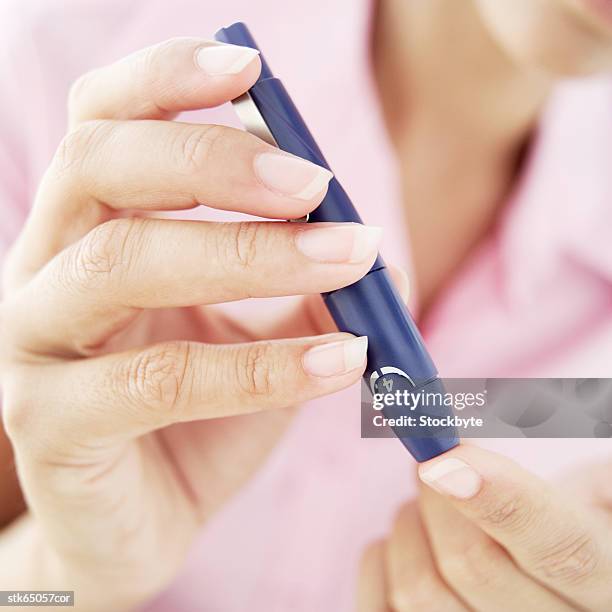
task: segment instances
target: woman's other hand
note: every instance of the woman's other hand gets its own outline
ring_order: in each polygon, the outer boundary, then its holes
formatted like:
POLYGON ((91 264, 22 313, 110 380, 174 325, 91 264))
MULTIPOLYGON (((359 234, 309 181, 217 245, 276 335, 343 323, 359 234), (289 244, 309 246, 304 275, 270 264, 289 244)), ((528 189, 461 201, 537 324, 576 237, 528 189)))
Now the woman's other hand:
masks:
POLYGON ((611 463, 586 467, 570 475, 555 486, 539 478, 502 456, 474 447, 462 446, 419 466, 420 488, 418 500, 402 507, 387 541, 372 544, 363 557, 358 593, 358 610, 365 612, 404 612, 476 610, 558 612, 577 610, 607 611, 612 609, 612 489, 610 477, 611 463))

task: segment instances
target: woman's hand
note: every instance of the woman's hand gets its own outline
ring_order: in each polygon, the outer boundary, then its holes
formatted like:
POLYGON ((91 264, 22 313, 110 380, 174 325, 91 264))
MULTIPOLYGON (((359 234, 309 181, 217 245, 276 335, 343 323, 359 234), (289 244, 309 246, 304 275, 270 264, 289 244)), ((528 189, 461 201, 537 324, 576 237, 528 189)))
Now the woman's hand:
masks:
POLYGON ((558 612, 574 610, 610 611, 612 605, 612 464, 585 467, 555 486, 538 478, 504 457, 475 447, 462 446, 419 466, 421 485, 418 501, 405 505, 400 511, 388 540, 372 545, 364 555, 359 586, 359 610, 365 612, 393 611, 402 612, 473 610, 558 612))
POLYGON ((250 297, 313 294, 351 284, 366 273, 375 259, 380 230, 352 224, 293 224, 281 222, 213 223, 142 217, 142 212, 191 208, 204 201, 208 206, 271 218, 299 218, 319 205, 331 176, 328 171, 284 153, 237 129, 167 121, 180 111, 216 105, 237 97, 255 82, 261 66, 256 53, 249 49, 179 38, 145 50, 81 78, 72 90, 69 103, 71 128, 44 177, 30 217, 11 254, 6 271, 1 336, 4 425, 12 441, 29 512, 16 529, 21 542, 11 552, 0 537, 2 588, 75 589, 81 609, 121 610, 158 592, 175 574, 198 527, 255 471, 287 424, 291 411, 272 411, 344 388, 360 379, 365 363, 366 340, 343 334, 320 335, 334 330, 317 294, 306 298, 292 315, 260 326, 256 334, 241 324, 202 306, 250 297))

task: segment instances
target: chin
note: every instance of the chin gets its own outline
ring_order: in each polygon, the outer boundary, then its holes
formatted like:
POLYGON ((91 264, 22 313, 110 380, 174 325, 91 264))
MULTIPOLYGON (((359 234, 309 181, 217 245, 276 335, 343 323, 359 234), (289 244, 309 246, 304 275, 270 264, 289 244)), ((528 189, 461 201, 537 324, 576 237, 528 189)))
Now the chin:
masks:
POLYGON ((604 22, 586 9, 587 0, 476 0, 483 20, 491 34, 510 56, 523 65, 560 77, 576 77, 608 72, 612 72, 612 26, 608 19, 604 22))

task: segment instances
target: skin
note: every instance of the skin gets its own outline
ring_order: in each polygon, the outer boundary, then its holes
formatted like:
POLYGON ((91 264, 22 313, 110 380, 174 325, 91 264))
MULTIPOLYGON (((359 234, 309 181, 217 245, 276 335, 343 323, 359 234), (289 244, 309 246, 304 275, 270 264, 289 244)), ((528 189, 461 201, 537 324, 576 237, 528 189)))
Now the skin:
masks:
MULTIPOLYGON (((43 179, 30 217, 8 259, 2 308, 2 371, 4 427, 13 445, 19 480, 3 480, 7 500, 19 485, 29 509, 0 534, 1 586, 12 589, 75 589, 80 610, 128 610, 160 591, 176 574, 197 531, 256 470, 292 419, 291 405, 338 390, 358 381, 365 366, 365 354, 338 373, 313 373, 309 349, 356 339, 336 332, 318 293, 350 284, 368 272, 377 254, 374 241, 355 257, 352 247, 329 261, 313 260, 297 248, 302 233, 343 224, 215 223, 140 217, 146 212, 193 207, 196 202, 273 218, 302 216, 320 203, 327 185, 305 199, 285 196, 264 187, 254 168, 259 155, 274 150, 250 134, 228 128, 175 123, 170 120, 180 110, 210 106, 233 99, 251 86, 260 72, 258 57, 236 74, 208 78, 195 66, 194 55, 207 41, 176 38, 85 76, 73 86, 69 103, 71 128, 43 179), (204 306, 253 296, 307 295, 284 318, 260 321, 250 327, 204 306), (101 583, 114 585, 101 593, 101 583)), ((16 510, 2 503, 5 520, 16 510)), ((351 235, 359 226, 345 224, 351 235)), ((405 291, 402 273, 395 277, 405 291)))
MULTIPOLYGON (((246 297, 315 293, 349 284, 368 271, 375 250, 359 262, 314 263, 295 250, 297 227, 287 224, 230 225, 133 218, 149 211, 191 207, 197 202, 272 218, 299 217, 316 207, 324 191, 306 201, 266 191, 253 173, 253 160, 267 145, 234 130, 170 123, 179 110, 217 105, 245 91, 258 76, 257 59, 233 76, 207 79, 194 72, 193 55, 205 41, 170 41, 83 77, 70 95, 70 129, 40 187, 32 214, 8 261, 2 312, 2 378, 5 427, 14 448, 20 483, 11 477, 3 481, 4 491, 23 490, 29 509, 0 534, 2 588, 76 589, 81 610, 130 609, 164 588, 174 577, 197 530, 256 469, 291 420, 289 405, 340 389, 359 380, 364 364, 338 376, 314 377, 305 370, 305 355, 313 346, 350 339, 334 331, 318 297, 306 297, 283 322, 258 323, 256 331, 202 306, 246 297), (100 594, 99 583, 112 580, 113 589, 100 594), (208 262, 193 272, 193 261, 208 262), (222 390, 209 381, 225 380, 222 390)), ((498 33, 512 14, 531 19, 536 12, 522 3, 505 2, 506 14, 470 3, 390 1, 381 4, 374 55, 384 108, 403 172, 414 247, 415 281, 424 310, 495 221, 499 203, 513 182, 522 149, 555 76, 569 70, 556 53, 516 55, 526 28, 498 33), (461 29, 456 41, 471 41, 448 54, 442 43, 452 16, 461 29), (473 100, 460 94, 487 91, 489 113, 473 113, 473 100), (449 89, 442 106, 428 77, 434 69, 449 89), (466 152, 466 133, 483 135, 466 152), (485 57, 483 70, 473 71, 471 61, 485 57), (399 26, 412 29, 412 36, 399 37, 399 26), (445 236, 442 248, 433 240, 437 232, 445 236), (433 64, 409 63, 416 56, 433 64)), ((481 588, 483 600, 466 602, 465 587, 474 577, 449 578, 460 563, 437 565, 443 553, 453 558, 449 538, 425 539, 456 520, 489 553, 495 549, 498 571, 543 603, 576 602, 596 610, 610 607, 603 585, 611 583, 607 514, 590 506, 598 481, 575 496, 576 511, 546 500, 560 493, 497 455, 462 447, 449 455, 462 458, 481 475, 482 485, 470 499, 450 499, 423 487, 418 503, 427 525, 412 505, 399 516, 396 530, 365 554, 358 595, 362 609, 489 609, 495 588, 481 588), (416 557, 424 585, 419 592, 403 575, 416 557), (532 559, 546 552, 560 571, 548 577, 532 559), (536 538, 541 530, 524 531, 535 520, 551 528, 546 543, 536 538), (569 543, 565 549, 551 547, 552 541, 569 543)), ((574 17, 575 29, 593 28, 603 58, 607 30, 580 6, 541 0, 547 11, 574 17)), ((580 66, 591 71, 592 46, 586 44, 580 66)), ((537 39, 554 38, 554 31, 532 29, 534 51, 537 39)), ((6 522, 16 510, 3 507, 6 522)))
MULTIPOLYGON (((450 278, 490 230, 519 167, 521 154, 550 89, 560 76, 592 74, 612 69, 612 27, 583 3, 563 0, 478 0, 472 3, 434 0, 425 3, 390 0, 379 7, 374 58, 383 105, 403 172, 405 204, 409 217, 415 267, 414 281, 423 303, 422 318, 450 278), (486 111, 469 95, 476 90, 487 102, 486 111), (469 44, 455 45, 458 40, 470 40, 469 44)), ((417 499, 403 505, 387 538, 372 543, 364 554, 359 573, 356 609, 365 612, 532 610, 609 610, 612 606, 612 495, 609 477, 612 461, 580 467, 563 477, 561 486, 541 480, 510 460, 488 451, 464 445, 418 467, 420 483, 417 499), (478 474, 478 486, 459 497, 426 477, 431 468, 448 459, 462 461, 478 474)))
MULTIPOLYGON (((370 545, 361 562, 357 606, 358 612, 467 611, 503 611, 529 610, 560 612, 579 610, 607 611, 612 606, 612 490, 609 477, 612 462, 586 466, 564 476, 561 486, 540 479, 515 463, 497 454, 473 447, 463 446, 446 454, 444 459, 462 460, 480 475, 480 485, 470 496, 462 497, 438 491, 429 483, 421 482, 417 499, 400 508, 388 537, 370 545)), ((438 458, 419 466, 419 476, 424 480, 428 470, 443 459, 438 458)))
POLYGON ((580 0, 443 0, 415 1, 387 0, 378 4, 373 43, 373 60, 384 114, 399 162, 412 253, 413 275, 411 284, 423 319, 445 285, 494 226, 500 210, 519 173, 524 152, 551 89, 561 76, 593 74, 612 69, 612 26, 596 19, 580 0))

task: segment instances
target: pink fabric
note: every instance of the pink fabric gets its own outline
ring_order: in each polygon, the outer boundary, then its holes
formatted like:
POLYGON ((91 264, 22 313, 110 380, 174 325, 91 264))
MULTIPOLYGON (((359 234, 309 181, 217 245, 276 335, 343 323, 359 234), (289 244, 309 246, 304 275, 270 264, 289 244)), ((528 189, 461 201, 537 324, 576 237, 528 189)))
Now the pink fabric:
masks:
MULTIPOLYGON (((162 39, 181 35, 210 36, 219 27, 239 19, 249 22, 276 73, 283 78, 339 177, 367 221, 386 226, 383 254, 389 261, 410 265, 392 155, 386 139, 366 63, 369 2, 365 0, 286 2, 279 0, 234 0, 227 2, 140 0, 10 0, 0 7, 0 37, 4 50, 0 57, 0 254, 6 250, 26 216, 38 181, 65 129, 65 99, 69 83, 82 72, 162 39)), ((501 226, 462 269, 431 315, 424 335, 443 376, 610 376, 612 363, 612 175, 606 165, 612 157, 612 84, 608 78, 563 84, 551 102, 526 173, 506 207, 501 226)), ((359 391, 356 387, 306 407, 260 473, 202 532, 184 569, 172 587, 147 609, 154 610, 225 612, 351 611, 358 558, 366 543, 386 532, 396 507, 414 491, 414 467, 407 454, 395 440, 361 440, 359 432, 359 391)), ((565 465, 609 452, 609 441, 569 441, 507 440, 488 442, 488 446, 512 456, 542 475, 551 474, 565 465)), ((189 120, 234 122, 231 112, 224 110, 190 113, 189 120)), ((202 208, 197 214, 209 218, 219 217, 202 208)))

